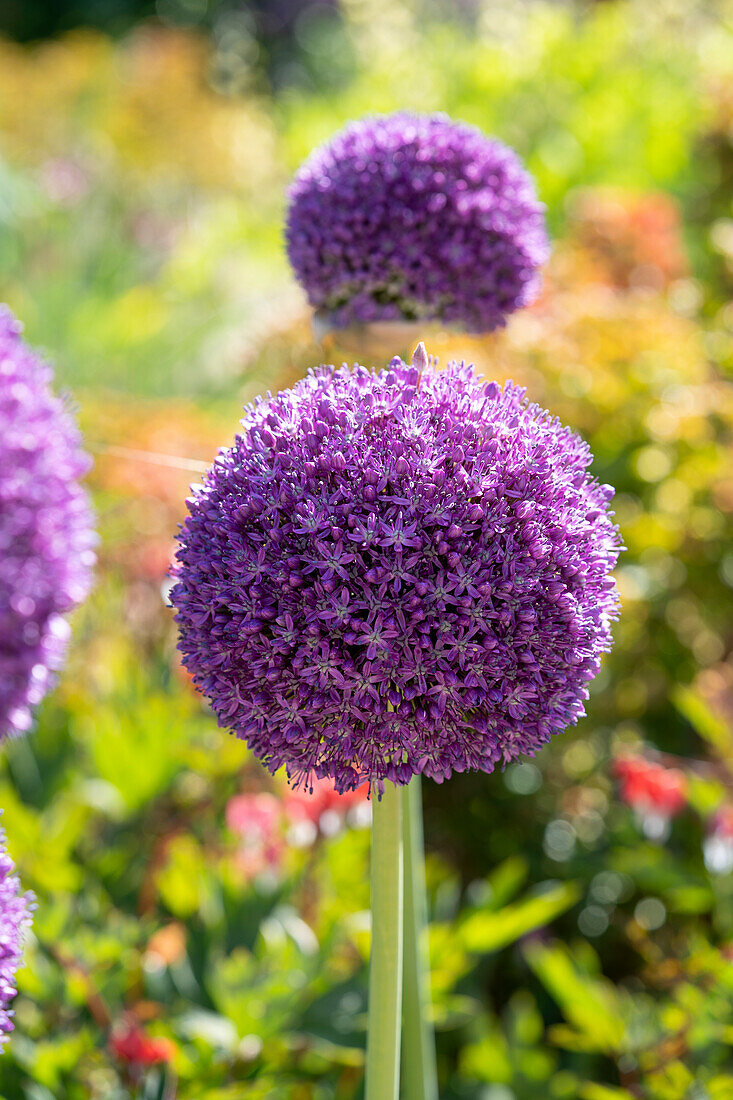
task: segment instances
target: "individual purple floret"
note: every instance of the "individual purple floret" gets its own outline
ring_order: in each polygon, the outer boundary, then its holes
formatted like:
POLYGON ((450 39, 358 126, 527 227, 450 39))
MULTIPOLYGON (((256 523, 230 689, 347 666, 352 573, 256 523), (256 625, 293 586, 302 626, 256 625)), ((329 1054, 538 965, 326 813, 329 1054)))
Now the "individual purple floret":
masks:
POLYGON ((366 781, 405 783, 418 772, 440 781, 455 771, 484 769, 536 750, 583 715, 587 688, 611 642, 610 623, 617 615, 617 597, 611 576, 621 544, 608 507, 613 490, 587 473, 592 457, 586 443, 537 406, 526 403, 524 389, 479 381, 471 365, 452 363, 441 373, 394 360, 385 371, 322 367, 290 389, 249 408, 233 447, 220 452, 204 482, 188 502, 189 514, 181 530, 173 593, 184 663, 223 725, 237 733, 273 772, 284 764, 292 781, 331 776, 340 792, 366 781))
POLYGON ((15 865, 6 852, 4 835, 0 830, 0 1046, 5 1042, 8 1034, 14 1030, 13 1013, 9 1006, 17 993, 15 977, 22 958, 23 939, 25 931, 31 922, 31 909, 32 899, 30 895, 20 893, 20 883, 15 871, 15 865))
POLYGON ((21 340, 22 327, 5 307, 0 307, 0 740, 26 731, 32 723, 31 711, 50 687, 53 672, 61 666, 69 633, 64 615, 85 597, 90 584, 94 538, 88 499, 77 480, 88 470, 89 460, 80 447, 80 437, 68 408, 49 390, 53 372, 21 340))
POLYGON ((512 150, 469 125, 453 122, 443 114, 423 115, 402 112, 363 119, 348 125, 302 164, 290 188, 286 235, 289 259, 314 308, 325 312, 334 328, 377 321, 435 319, 476 332, 490 331, 504 325, 508 314, 536 298, 540 285, 538 270, 550 255, 542 205, 538 202, 531 177, 512 150))

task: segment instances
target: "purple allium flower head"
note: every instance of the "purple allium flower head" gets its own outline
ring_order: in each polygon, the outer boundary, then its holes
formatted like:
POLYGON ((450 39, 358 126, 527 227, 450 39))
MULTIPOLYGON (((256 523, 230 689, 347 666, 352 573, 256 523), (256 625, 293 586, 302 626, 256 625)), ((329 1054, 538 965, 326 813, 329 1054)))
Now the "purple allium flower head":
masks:
POLYGON ((27 730, 31 724, 31 710, 49 689, 53 672, 61 665, 70 629, 64 617, 86 595, 90 582, 94 538, 87 496, 77 481, 87 470, 89 461, 80 448, 79 435, 67 407, 49 388, 53 372, 21 341, 21 326, 5 307, 0 307, 0 740, 27 730))
POLYGON ((13 862, 6 851, 4 834, 0 831, 0 1045, 5 1041, 7 1034, 14 1029, 13 1013, 9 1006, 16 995, 15 976, 21 961, 24 934, 31 921, 31 908, 33 899, 29 894, 20 894, 20 885, 13 862))
POLYGON ((250 407, 233 446, 220 452, 203 484, 188 501, 189 514, 181 530, 173 592, 184 662, 198 687, 210 699, 220 723, 242 737, 272 771, 284 764, 291 779, 332 776, 339 791, 387 778, 403 784, 420 771, 439 781, 456 771, 485 769, 535 751, 582 715, 587 683, 596 675, 618 607, 610 574, 621 545, 608 508, 613 489, 590 478, 588 445, 540 408, 526 402, 523 388, 480 382, 471 366, 452 362, 443 373, 394 360, 386 371, 322 367, 290 389, 250 407))
POLYGON ((504 325, 507 315, 536 298, 540 284, 538 270, 550 255, 542 206, 537 200, 533 183, 514 151, 471 126, 454 122, 443 114, 423 115, 402 112, 364 119, 348 125, 301 166, 290 188, 286 236, 290 261, 314 308, 327 312, 334 327, 388 320, 435 319, 481 333, 504 325))

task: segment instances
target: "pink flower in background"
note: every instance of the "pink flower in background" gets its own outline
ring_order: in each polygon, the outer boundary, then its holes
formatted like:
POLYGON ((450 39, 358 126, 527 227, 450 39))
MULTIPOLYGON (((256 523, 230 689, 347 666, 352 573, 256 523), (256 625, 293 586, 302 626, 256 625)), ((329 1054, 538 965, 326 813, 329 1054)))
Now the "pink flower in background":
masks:
POLYGON ((363 784, 354 790, 340 794, 336 791, 332 779, 315 779, 310 788, 289 789, 284 800, 285 813, 291 824, 306 821, 317 827, 323 824, 324 816, 328 815, 325 830, 327 832, 336 831, 329 828, 329 818, 339 826, 344 820, 351 808, 367 802, 368 796, 368 783, 363 784))
POLYGON ((281 812, 280 801, 273 795, 266 792, 260 793, 246 793, 233 797, 226 806, 226 819, 228 827, 234 832, 241 833, 253 831, 265 834, 276 828, 281 812))
POLYGON ((56 157, 45 160, 40 169, 40 179, 41 185, 50 201, 58 206, 67 207, 72 206, 81 201, 87 194, 90 188, 90 181, 88 175, 80 163, 70 157, 56 157))
POLYGON ((248 878, 253 878, 266 872, 279 872, 284 849, 282 833, 282 803, 276 796, 267 792, 239 794, 230 800, 226 809, 227 826, 242 839, 238 856, 239 864, 248 878))
POLYGON ((249 879, 267 873, 278 875, 287 845, 302 848, 314 843, 319 834, 331 836, 341 830, 348 816, 354 825, 367 825, 371 819, 367 783, 342 795, 338 794, 331 779, 314 780, 310 788, 294 790, 286 789, 282 796, 267 792, 244 793, 231 798, 226 809, 226 821, 229 829, 241 838, 238 859, 240 866, 249 879))
POLYGON ((712 873, 725 874, 733 870, 733 804, 725 806, 716 813, 711 820, 709 833, 703 843, 703 853, 706 866, 712 873))
POLYGON ((671 819, 683 810, 687 801, 687 778, 680 769, 666 767, 662 764, 650 761, 639 755, 628 754, 618 758, 615 763, 615 773, 620 782, 620 798, 633 809, 639 818, 643 832, 650 840, 665 840, 669 833, 671 819))

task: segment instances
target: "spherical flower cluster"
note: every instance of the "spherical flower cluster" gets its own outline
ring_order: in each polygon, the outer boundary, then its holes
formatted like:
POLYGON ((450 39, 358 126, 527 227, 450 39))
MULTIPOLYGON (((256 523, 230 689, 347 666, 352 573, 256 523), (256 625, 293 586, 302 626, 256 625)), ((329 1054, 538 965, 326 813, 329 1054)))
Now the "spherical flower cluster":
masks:
POLYGON ((48 690, 53 672, 61 665, 70 629, 64 617, 87 594, 94 557, 92 524, 87 497, 77 481, 88 469, 88 459, 81 450, 78 432, 65 403, 50 392, 51 370, 20 340, 21 327, 8 310, 0 307, 0 739, 28 730, 31 723, 31 710, 48 690))
POLYGON ((20 893, 20 885, 13 862, 6 852, 4 835, 0 834, 0 1044, 14 1028, 10 1005, 16 994, 15 976, 22 957, 22 946, 24 933, 31 920, 30 913, 31 899, 29 895, 20 893))
POLYGON ((607 506, 613 490, 589 476, 590 451, 582 440, 524 397, 524 389, 479 381, 470 365, 451 363, 442 373, 430 368, 421 344, 410 366, 395 358, 386 370, 320 368, 292 388, 251 407, 233 446, 220 452, 203 485, 193 492, 181 534, 171 598, 177 610, 182 657, 197 686, 210 700, 221 725, 237 732, 272 771, 284 765, 292 781, 331 776, 339 792, 388 779, 403 784, 418 772, 440 781, 455 771, 485 769, 535 751, 581 716, 588 686, 611 642, 610 623, 618 613, 612 570, 621 544, 607 506))
POLYGON ((383 320, 435 319, 481 333, 503 326, 508 314, 533 300, 539 289, 538 270, 550 255, 542 208, 537 199, 532 181, 514 152, 470 125, 452 122, 447 116, 399 113, 352 122, 302 164, 290 188, 286 235, 289 258, 312 306, 327 313, 334 328, 383 320))

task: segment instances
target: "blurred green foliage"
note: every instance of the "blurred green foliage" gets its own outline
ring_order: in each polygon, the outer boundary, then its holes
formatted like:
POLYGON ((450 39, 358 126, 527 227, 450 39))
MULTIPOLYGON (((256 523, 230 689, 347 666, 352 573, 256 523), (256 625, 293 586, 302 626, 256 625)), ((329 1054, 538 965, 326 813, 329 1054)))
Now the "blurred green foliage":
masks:
POLYGON ((460 8, 399 0, 342 0, 339 40, 310 38, 312 72, 339 51, 339 84, 268 84, 239 45, 221 69, 221 46, 190 30, 146 24, 116 42, 88 30, 28 47, 0 41, 0 292, 55 361, 60 387, 72 389, 96 464, 91 479, 102 535, 97 590, 76 618, 70 664, 31 736, 8 747, 0 774, 0 802, 13 856, 39 903, 17 1003, 17 1030, 0 1063, 0 1094, 7 1100, 255 1100, 351 1100, 361 1089, 368 938, 368 832, 353 826, 304 848, 288 843, 276 876, 245 875, 224 811, 241 789, 281 791, 237 743, 218 730, 177 664, 173 626, 161 594, 188 483, 235 430, 243 399, 290 383, 321 358, 281 248, 284 190, 297 162, 350 116, 402 106, 446 110, 508 140, 527 158, 547 206, 556 244, 542 300, 488 341, 428 333, 430 351, 473 356, 488 374, 522 380, 531 395, 585 435, 596 455, 595 473, 618 488, 617 511, 628 550, 618 571, 624 607, 613 652, 593 688, 588 719, 537 757, 492 776, 462 776, 425 790, 433 995, 444 1100, 725 1100, 733 1095, 733 873, 717 873, 702 852, 716 813, 733 799, 733 676, 730 665, 733 572, 730 368, 733 360, 733 34, 726 4, 614 2, 594 5, 467 3, 460 8), (653 750, 689 774, 689 804, 663 843, 651 841, 615 790, 610 763, 618 749, 653 750), (123 1018, 176 1043, 173 1065, 140 1071, 114 1057, 108 1038, 123 1018))

